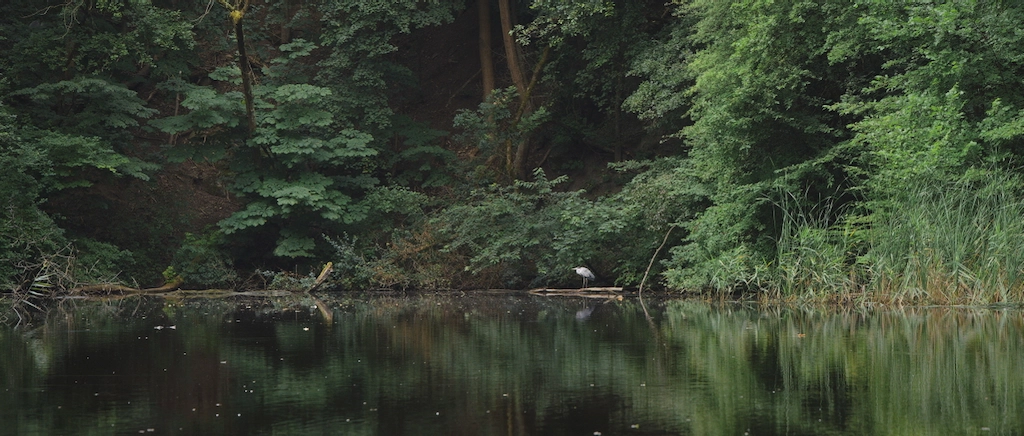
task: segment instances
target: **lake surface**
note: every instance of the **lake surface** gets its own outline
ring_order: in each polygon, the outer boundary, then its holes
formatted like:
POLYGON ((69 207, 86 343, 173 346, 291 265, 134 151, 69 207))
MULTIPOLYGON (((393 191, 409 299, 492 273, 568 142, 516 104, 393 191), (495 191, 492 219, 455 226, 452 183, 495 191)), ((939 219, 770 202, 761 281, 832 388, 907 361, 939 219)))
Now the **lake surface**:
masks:
POLYGON ((67 301, 27 327, 0 326, 0 435, 94 434, 399 435, 712 435, 1024 434, 1024 312, 1018 309, 885 308, 828 312, 681 301, 621 301, 518 295, 408 295, 339 294, 318 296, 331 322, 310 296, 205 300, 167 300, 137 297, 105 302, 67 301))

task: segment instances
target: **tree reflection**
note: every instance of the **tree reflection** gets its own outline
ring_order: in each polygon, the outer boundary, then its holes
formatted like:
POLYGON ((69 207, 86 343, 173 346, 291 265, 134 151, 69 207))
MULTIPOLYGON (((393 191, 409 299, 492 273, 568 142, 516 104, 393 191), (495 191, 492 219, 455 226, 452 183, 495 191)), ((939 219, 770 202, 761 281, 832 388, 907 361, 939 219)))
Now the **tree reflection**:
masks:
POLYGON ((1022 316, 1017 309, 924 309, 823 311, 792 308, 756 308, 685 301, 655 301, 644 308, 636 301, 594 302, 513 295, 470 296, 434 295, 391 296, 323 295, 319 306, 310 296, 236 300, 166 301, 155 299, 80 304, 71 310, 55 313, 33 330, 0 329, 0 377, 8 394, 0 398, 0 418, 14 434, 66 434, 156 431, 233 434, 296 434, 333 432, 375 434, 739 434, 838 434, 973 433, 985 428, 1006 434, 1024 431, 1019 411, 1024 384, 1015 367, 1024 355, 1022 316), (333 322, 323 323, 324 306, 330 309, 333 322))

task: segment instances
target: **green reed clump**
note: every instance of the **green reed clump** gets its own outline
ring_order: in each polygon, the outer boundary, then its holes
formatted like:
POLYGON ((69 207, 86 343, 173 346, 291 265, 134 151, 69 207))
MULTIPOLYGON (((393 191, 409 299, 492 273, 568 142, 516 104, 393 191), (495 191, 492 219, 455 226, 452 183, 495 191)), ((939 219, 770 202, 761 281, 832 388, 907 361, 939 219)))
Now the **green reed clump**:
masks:
POLYGON ((857 255, 864 243, 863 231, 858 230, 857 221, 852 214, 843 214, 843 208, 831 197, 814 202, 785 191, 775 205, 781 214, 781 231, 777 244, 777 253, 774 280, 778 293, 787 296, 799 295, 813 297, 822 297, 857 288, 857 255))
POLYGON ((948 183, 926 183, 894 200, 886 212, 879 215, 871 232, 871 247, 864 259, 871 269, 872 289, 903 300, 974 304, 1008 301, 1024 301, 1022 268, 1024 260, 1024 204, 1020 197, 1020 180, 1005 174, 985 172, 948 183))
POLYGON ((1007 173, 975 171, 955 181, 939 181, 934 178, 927 182, 908 184, 915 187, 888 201, 870 203, 874 212, 866 218, 850 211, 849 204, 839 207, 833 197, 815 202, 785 192, 776 204, 782 216, 773 279, 775 288, 780 295, 814 299, 857 298, 943 304, 977 304, 1024 300, 1024 203, 1021 199, 1021 181, 1007 173))

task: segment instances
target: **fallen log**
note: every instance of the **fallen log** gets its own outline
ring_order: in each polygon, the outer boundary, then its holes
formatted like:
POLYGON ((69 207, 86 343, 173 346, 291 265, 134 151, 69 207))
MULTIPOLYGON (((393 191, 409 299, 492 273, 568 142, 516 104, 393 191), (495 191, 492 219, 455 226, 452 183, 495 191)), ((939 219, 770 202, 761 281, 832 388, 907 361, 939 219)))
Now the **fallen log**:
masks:
POLYGON ((164 293, 177 290, 184 281, 180 276, 175 278, 159 287, 142 289, 138 288, 134 288, 114 283, 105 283, 81 286, 71 289, 68 294, 87 294, 104 293, 108 294, 115 293, 164 293))
POLYGON ((620 300, 624 297, 618 294, 624 289, 621 287, 587 287, 589 288, 569 289, 543 288, 528 290, 528 294, 544 296, 559 296, 608 299, 611 298, 620 300))
POLYGON ((181 289, 176 289, 171 291, 161 292, 130 292, 71 294, 54 298, 58 300, 116 301, 144 295, 161 297, 167 299, 176 299, 199 298, 214 299, 238 297, 250 297, 263 298, 295 296, 305 294, 300 291, 274 290, 252 291, 236 291, 229 289, 201 289, 197 290, 181 289))

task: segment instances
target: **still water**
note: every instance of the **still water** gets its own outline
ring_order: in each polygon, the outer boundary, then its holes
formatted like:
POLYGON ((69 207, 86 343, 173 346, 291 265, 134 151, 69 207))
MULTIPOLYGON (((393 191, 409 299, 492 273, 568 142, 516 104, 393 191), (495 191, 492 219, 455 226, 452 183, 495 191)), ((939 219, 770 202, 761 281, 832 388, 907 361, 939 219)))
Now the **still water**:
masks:
POLYGON ((516 295, 342 295, 320 296, 323 311, 310 296, 168 301, 151 297, 101 302, 67 302, 28 326, 0 328, 0 434, 25 435, 88 434, 405 435, 519 435, 1024 434, 1024 312, 1018 309, 885 308, 830 311, 717 305, 688 301, 620 301, 516 295))

